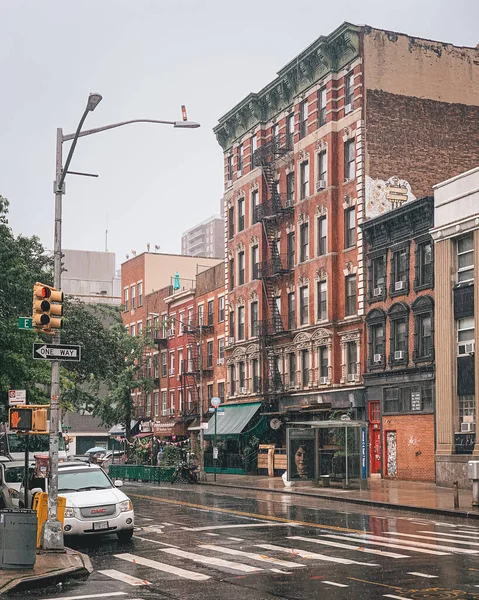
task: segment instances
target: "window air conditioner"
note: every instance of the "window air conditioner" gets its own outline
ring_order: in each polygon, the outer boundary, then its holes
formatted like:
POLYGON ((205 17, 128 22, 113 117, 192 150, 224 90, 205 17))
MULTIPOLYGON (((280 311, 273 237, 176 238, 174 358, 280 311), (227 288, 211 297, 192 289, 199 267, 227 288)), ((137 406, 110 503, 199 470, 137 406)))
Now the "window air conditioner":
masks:
POLYGON ((355 374, 348 374, 347 378, 348 382, 353 382, 357 379, 356 378, 355 374))
POLYGON ((401 280, 402 281, 396 281, 395 284, 395 291, 405 290, 405 282, 401 280))
POLYGON ((217 365, 223 365, 224 363, 224 358, 221 358, 217 359, 217 365))
POLYGON ((375 287, 373 291, 373 296, 376 297, 381 296, 382 294, 383 289, 380 287, 375 287))
POLYGON ((318 181, 316 185, 316 190, 318 191, 322 190, 326 188, 326 181, 323 179, 322 179, 318 181))
POLYGON ((405 352, 403 351, 395 351, 394 354, 394 358, 395 360, 399 360, 404 359, 405 355, 405 352))
POLYGON ((170 376, 174 375, 175 371, 174 369, 169 369, 169 374, 170 376))
POLYGON ((320 377, 320 384, 323 385, 327 384, 328 382, 328 378, 323 376, 324 377, 320 377))
POLYGON ((382 355, 380 354, 374 354, 374 363, 380 363, 382 358, 382 355))
POLYGON ((475 343, 473 340, 472 342, 462 343, 463 344, 458 344, 458 348, 457 353, 460 356, 468 355, 474 353, 475 351, 475 343))
POLYGON ((465 422, 461 423, 461 433, 465 433, 474 432, 475 430, 475 423, 468 422, 465 422))
POLYGON ((345 105, 345 113, 347 114, 353 110, 353 105, 350 103, 345 105))
POLYGON ((231 187, 233 183, 232 180, 228 179, 230 180, 226 180, 226 187, 229 188, 231 187))

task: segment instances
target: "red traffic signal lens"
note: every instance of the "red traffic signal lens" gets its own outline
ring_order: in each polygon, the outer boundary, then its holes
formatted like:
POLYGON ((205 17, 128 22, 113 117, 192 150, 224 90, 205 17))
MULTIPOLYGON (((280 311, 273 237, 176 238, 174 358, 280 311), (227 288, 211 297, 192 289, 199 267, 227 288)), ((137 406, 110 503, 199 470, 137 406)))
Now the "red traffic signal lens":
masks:
POLYGON ((41 292, 42 297, 44 298, 48 298, 51 296, 51 292, 50 288, 46 287, 42 287, 41 292))

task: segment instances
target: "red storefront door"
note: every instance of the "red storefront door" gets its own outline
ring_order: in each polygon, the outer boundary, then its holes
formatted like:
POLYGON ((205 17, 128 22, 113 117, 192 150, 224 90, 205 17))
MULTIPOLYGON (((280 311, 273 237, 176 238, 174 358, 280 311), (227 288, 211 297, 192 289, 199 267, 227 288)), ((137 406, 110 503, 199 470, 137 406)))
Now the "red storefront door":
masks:
POLYGON ((370 451, 370 474, 379 474, 381 471, 381 454, 380 421, 380 401, 369 402, 369 429, 370 451))

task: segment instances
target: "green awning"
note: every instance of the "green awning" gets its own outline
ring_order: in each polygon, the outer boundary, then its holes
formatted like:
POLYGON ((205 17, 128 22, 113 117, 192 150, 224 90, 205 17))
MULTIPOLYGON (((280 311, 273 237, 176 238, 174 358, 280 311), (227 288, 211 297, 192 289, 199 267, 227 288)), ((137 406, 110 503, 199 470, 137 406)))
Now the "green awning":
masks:
MULTIPOLYGON (((240 435, 263 404, 259 403, 250 403, 230 405, 227 404, 223 406, 225 415, 217 416, 217 421, 216 432, 217 436, 226 437, 234 437, 240 435)), ((204 433, 204 437, 214 437, 215 429, 215 418, 213 414, 208 423, 208 428, 204 433)))

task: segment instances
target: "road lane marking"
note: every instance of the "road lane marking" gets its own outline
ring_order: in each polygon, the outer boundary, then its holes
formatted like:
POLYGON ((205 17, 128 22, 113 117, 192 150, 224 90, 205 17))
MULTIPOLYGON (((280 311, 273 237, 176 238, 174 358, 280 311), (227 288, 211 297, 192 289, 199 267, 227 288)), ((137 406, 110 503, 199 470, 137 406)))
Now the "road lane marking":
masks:
POLYGON ((409 575, 412 575, 425 578, 437 578, 438 576, 428 574, 419 572, 408 572, 409 575))
POLYGON ((362 579, 353 577, 348 577, 348 579, 372 585, 376 585, 379 586, 384 587, 398 591, 401 591, 401 588, 398 586, 393 586, 377 582, 362 579))
POLYGON ((98 570, 99 573, 116 580, 135 586, 152 585, 149 581, 135 577, 114 569, 109 569, 107 570, 98 570))
POLYGON ((360 535, 354 534, 350 536, 357 539, 374 540, 388 542, 391 540, 396 543, 411 547, 416 548, 444 551, 451 553, 470 554, 478 554, 479 551, 446 546, 429 544, 411 540, 395 539, 394 538, 369 534, 362 534, 360 535))
POLYGON ((210 576, 190 571, 164 563, 142 557, 143 556, 134 555, 127 553, 113 555, 114 557, 136 564, 144 566, 166 573, 176 575, 182 578, 197 581, 202 581, 210 579, 210 576))
POLYGON ((339 583, 326 580, 323 580, 322 583, 338 587, 345 588, 349 587, 348 585, 339 583))
MULTIPOLYGON (((190 528, 191 527, 182 527, 183 530, 190 531, 197 531, 218 530, 234 528, 241 528, 262 527, 285 526, 291 526, 291 523, 251 523, 249 524, 238 524, 224 525, 210 526, 190 528)), ((218 533, 214 535, 219 535, 218 533)))
POLYGON ((243 542, 245 540, 242 538, 233 537, 229 537, 226 539, 233 541, 239 542, 243 542))
POLYGON ((399 596, 391 594, 387 594, 383 597, 390 598, 398 600, 412 600, 411 598, 403 597, 404 596, 399 596))
POLYGON ((337 534, 324 534, 323 537, 348 541, 352 541, 357 543, 361 541, 369 545, 380 546, 399 549, 401 550, 412 551, 425 554, 429 554, 439 556, 443 556, 450 555, 450 553, 446 552, 431 550, 420 548, 413 548, 409 546, 404 541, 402 544, 396 543, 388 540, 384 542, 377 541, 361 538, 362 537, 345 536, 337 534))
MULTIPOLYGON (((475 535, 470 532, 449 533, 440 532, 432 531, 419 531, 417 532, 434 536, 445 536, 450 537, 455 539, 451 540, 443 540, 446 541, 453 541, 457 543, 466 543, 464 542, 460 542, 455 538, 466 539, 470 539, 471 535, 475 535), (461 533, 466 534, 461 536, 461 533)), ((470 542, 470 544, 479 545, 474 543, 475 542, 470 542)))
POLYGON ((113 592, 109 593, 104 593, 88 595, 71 596, 63 597, 58 597, 47 599, 50 600, 83 600, 100 598, 104 598, 124 596, 129 595, 125 592, 113 592))
MULTIPOLYGON (((436 538, 423 536, 416 534, 411 534, 395 532, 384 532, 385 535, 405 537, 410 538, 414 538, 425 539, 430 540, 434 542, 441 541, 441 542, 454 543, 470 545, 474 545, 478 546, 479 544, 475 543, 470 543, 462 541, 451 540, 442 538, 436 538)), ((452 551, 456 553, 474 554, 478 554, 479 550, 471 550, 462 548, 458 548, 454 546, 443 546, 436 543, 435 545, 429 544, 423 544, 420 542, 411 541, 410 539, 402 541, 403 540, 397 540, 403 543, 420 544, 424 547, 435 547, 439 549, 443 549, 447 551, 452 551)))
POLYGON ((176 547, 174 548, 178 547, 172 544, 166 543, 160 541, 154 540, 144 537, 136 535, 134 535, 133 538, 141 540, 146 542, 153 543, 159 545, 170 547, 176 547))
POLYGON ((270 571, 271 572, 282 574, 286 574, 291 575, 292 573, 290 572, 275 568, 271 568, 270 571))
POLYGON ((214 533, 208 532, 210 533, 205 533, 205 535, 209 536, 218 537, 221 535, 219 534, 214 533))
POLYGON ((392 558, 408 558, 409 555, 400 554, 376 549, 368 548, 341 543, 328 540, 320 539, 313 539, 301 536, 288 536, 287 540, 288 539, 298 540, 303 541, 334 547, 358 551, 366 553, 381 555, 392 558))
POLYGON ((150 495, 130 493, 128 497, 135 498, 146 499, 146 500, 192 508, 207 512, 215 512, 251 518, 257 520, 266 520, 269 522, 273 521, 288 524, 291 526, 298 526, 300 525, 320 529, 351 533, 363 533, 363 530, 354 529, 322 524, 308 522, 289 519, 284 517, 279 517, 235 510, 235 509, 222 508, 176 500, 156 497, 150 495))
POLYGON ((169 554, 194 561, 211 567, 212 565, 231 569, 247 573, 257 572, 262 571, 262 569, 241 563, 234 562, 214 557, 196 554, 196 553, 184 551, 176 548, 163 548, 161 551, 169 554))
POLYGON ((267 556, 238 550, 233 548, 225 547, 212 544, 201 544, 199 548, 207 549, 231 555, 243 557, 262 562, 266 562, 289 568, 293 568, 304 567, 305 565, 282 560, 267 556))
POLYGON ((319 560, 323 560, 329 562, 333 562, 341 564, 355 564, 365 566, 380 566, 376 564, 361 562, 350 559, 339 558, 327 555, 305 551, 300 549, 269 544, 256 544, 255 546, 268 550, 277 551, 289 554, 291 556, 297 556, 308 559, 319 560))

